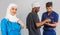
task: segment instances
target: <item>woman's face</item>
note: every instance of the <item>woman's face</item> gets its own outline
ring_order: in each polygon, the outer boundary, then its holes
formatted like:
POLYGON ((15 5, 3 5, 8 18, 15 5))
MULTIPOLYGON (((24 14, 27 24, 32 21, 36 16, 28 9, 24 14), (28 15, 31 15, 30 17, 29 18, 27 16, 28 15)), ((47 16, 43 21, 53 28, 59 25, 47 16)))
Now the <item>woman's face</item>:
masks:
POLYGON ((10 10, 11 14, 14 15, 15 15, 17 11, 17 7, 16 6, 12 6, 10 10))

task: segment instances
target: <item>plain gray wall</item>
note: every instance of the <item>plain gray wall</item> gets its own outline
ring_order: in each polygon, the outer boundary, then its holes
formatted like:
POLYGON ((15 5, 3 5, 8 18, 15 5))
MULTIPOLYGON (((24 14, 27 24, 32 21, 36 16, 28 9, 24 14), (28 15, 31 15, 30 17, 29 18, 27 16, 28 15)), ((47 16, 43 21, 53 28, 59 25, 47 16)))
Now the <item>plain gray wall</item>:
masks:
MULTIPOLYGON (((8 6, 10 3, 14 3, 18 5, 18 12, 17 13, 17 17, 20 18, 24 23, 26 25, 26 18, 29 12, 31 12, 31 8, 33 7, 31 5, 34 2, 36 1, 36 2, 40 2, 41 7, 40 7, 41 9, 40 9, 40 12, 38 14, 41 21, 41 16, 43 12, 45 12, 47 10, 45 9, 45 4, 46 2, 51 1, 53 2, 53 10, 55 10, 59 15, 60 16, 60 0, 0 0, 0 19, 1 19, 5 17, 5 14, 6 14, 6 10, 8 6)), ((22 35, 28 35, 28 30, 26 28, 22 29, 21 33, 22 35)), ((57 28, 56 27, 57 35, 60 35, 60 26, 59 26, 60 25, 60 22, 58 24, 57 28)), ((43 29, 41 28, 41 33, 42 33, 43 29)), ((60 21, 60 20, 59 20, 60 21)), ((0 35, 1 35, 1 34, 0 35)))

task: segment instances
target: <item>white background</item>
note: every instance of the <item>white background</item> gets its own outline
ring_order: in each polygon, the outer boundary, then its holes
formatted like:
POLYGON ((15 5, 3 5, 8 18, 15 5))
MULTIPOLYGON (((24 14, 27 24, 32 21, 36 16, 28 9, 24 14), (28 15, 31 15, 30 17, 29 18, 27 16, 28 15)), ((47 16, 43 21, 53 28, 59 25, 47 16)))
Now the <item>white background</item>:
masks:
MULTIPOLYGON (((46 11, 45 7, 45 3, 49 1, 52 1, 53 3, 53 10, 57 12, 59 15, 60 17, 60 0, 0 0, 0 19, 4 18, 6 13, 6 10, 8 6, 10 3, 14 3, 18 5, 18 8, 17 17, 21 19, 26 26, 26 18, 29 12, 31 12, 31 8, 32 8, 31 4, 34 2, 40 2, 40 6, 41 4, 40 8, 40 12, 38 14, 41 21, 41 17, 42 13, 46 11)), ((25 27, 24 30, 23 28, 21 32, 22 34, 23 35, 28 35, 28 31, 25 27)), ((59 27, 60 23, 59 21, 57 28, 56 29, 57 35, 60 35, 60 25, 59 27)), ((41 27, 41 34, 43 30, 41 27)), ((60 19, 59 20, 60 22, 60 19)), ((1 34, 0 33, 0 35, 1 35, 1 34)))

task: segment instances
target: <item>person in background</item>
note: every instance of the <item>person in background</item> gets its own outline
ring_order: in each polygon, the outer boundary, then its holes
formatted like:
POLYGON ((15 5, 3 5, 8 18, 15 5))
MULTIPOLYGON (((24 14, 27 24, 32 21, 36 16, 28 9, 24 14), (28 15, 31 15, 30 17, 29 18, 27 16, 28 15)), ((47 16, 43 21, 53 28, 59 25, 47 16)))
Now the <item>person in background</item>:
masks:
POLYGON ((26 26, 29 32, 29 35, 41 35, 40 31, 40 27, 47 22, 51 21, 49 20, 51 19, 47 19, 41 22, 39 20, 38 14, 37 13, 39 12, 40 6, 39 2, 35 2, 34 4, 33 2, 32 9, 32 10, 28 15, 26 19, 26 26))
POLYGON ((44 25, 43 30, 43 35, 56 35, 56 33, 55 29, 57 25, 59 16, 54 10, 53 12, 53 6, 52 2, 47 2, 46 5, 46 9, 47 11, 43 13, 42 17, 42 21, 47 20, 45 19, 50 19, 51 21, 50 22, 46 22, 44 25))
POLYGON ((2 19, 1 23, 1 27, 2 35, 21 35, 21 34, 20 30, 21 32, 21 28, 24 28, 24 25, 22 21, 20 20, 18 20, 20 19, 16 17, 16 14, 18 9, 16 4, 10 4, 7 9, 7 12, 5 18, 2 19))

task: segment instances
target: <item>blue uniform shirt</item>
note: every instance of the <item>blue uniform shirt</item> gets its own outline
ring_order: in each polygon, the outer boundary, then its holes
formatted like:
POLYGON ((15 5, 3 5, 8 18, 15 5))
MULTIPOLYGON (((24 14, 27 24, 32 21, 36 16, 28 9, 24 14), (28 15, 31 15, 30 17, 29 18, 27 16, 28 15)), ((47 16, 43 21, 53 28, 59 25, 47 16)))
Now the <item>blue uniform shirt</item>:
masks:
MULTIPOLYGON (((53 24, 54 22, 58 22, 58 14, 56 12, 52 11, 52 13, 50 15, 48 15, 48 12, 43 13, 43 15, 42 15, 42 21, 44 21, 46 18, 50 18, 51 19, 51 22, 50 23, 53 24)), ((54 28, 48 26, 50 26, 44 25, 44 29, 47 29, 47 30, 49 29, 50 30, 54 28), (51 29, 50 29, 51 28, 51 29)))
POLYGON ((2 19, 1 23, 1 27, 2 35, 21 35, 20 29, 21 31, 21 25, 17 22, 12 22, 5 18, 3 19, 2 19))

